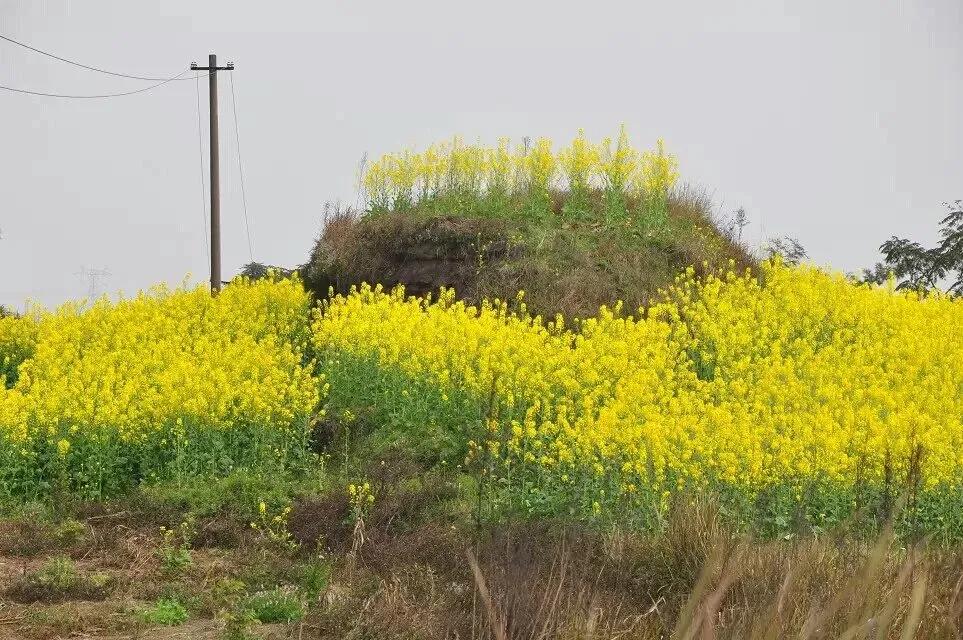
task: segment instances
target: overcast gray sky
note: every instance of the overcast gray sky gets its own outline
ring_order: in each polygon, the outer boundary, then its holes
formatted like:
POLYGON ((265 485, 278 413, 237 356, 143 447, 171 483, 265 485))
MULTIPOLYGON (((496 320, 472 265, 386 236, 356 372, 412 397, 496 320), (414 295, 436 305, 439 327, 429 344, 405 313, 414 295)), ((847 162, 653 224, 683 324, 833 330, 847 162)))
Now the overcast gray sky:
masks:
MULTIPOLYGON (((637 145, 647 147, 660 135, 680 160, 684 179, 709 191, 722 212, 745 206, 752 222, 749 239, 788 234, 798 237, 816 262, 851 271, 875 262, 879 243, 894 234, 933 240, 943 201, 963 197, 963 7, 959 0, 861 0, 614 2, 427 2, 60 1, 0 0, 0 33, 82 63, 136 75, 171 76, 215 51, 223 62, 232 59, 255 259, 292 266, 305 260, 326 200, 353 201, 359 157, 430 143, 457 133, 468 139, 546 135, 566 143, 580 126, 592 137, 614 134, 624 121, 637 145)), ((132 293, 155 282, 207 279, 194 82, 186 80, 133 96, 104 100, 57 100, 0 91, 0 230, 0 303, 21 307, 27 296, 49 305, 87 294, 81 267, 109 270, 101 288, 132 293)), ((140 88, 146 84, 84 71, 0 41, 0 84, 55 93, 109 93, 140 88)), ((234 152, 229 78, 220 76, 225 275, 232 274, 249 259, 234 152)), ((206 85, 201 85, 206 155, 206 85)))

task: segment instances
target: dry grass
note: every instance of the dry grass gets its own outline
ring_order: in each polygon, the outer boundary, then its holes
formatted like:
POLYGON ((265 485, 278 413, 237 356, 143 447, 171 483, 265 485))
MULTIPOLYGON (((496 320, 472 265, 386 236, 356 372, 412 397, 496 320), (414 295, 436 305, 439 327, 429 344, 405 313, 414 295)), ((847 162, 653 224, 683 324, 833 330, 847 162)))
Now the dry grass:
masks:
POLYGON ((157 552, 160 539, 152 513, 139 513, 133 503, 73 513, 79 523, 66 538, 59 523, 35 521, 30 526, 40 543, 18 546, 14 538, 31 518, 3 523, 0 588, 12 596, 56 556, 73 557, 78 578, 103 573, 111 577, 102 602, 87 601, 88 594, 68 588, 25 605, 8 598, 0 606, 0 637, 56 638, 61 637, 221 637, 223 611, 238 589, 298 588, 302 568, 322 558, 331 568, 326 586, 308 601, 308 615, 298 623, 250 628, 262 637, 513 640, 655 638, 698 640, 738 638, 761 640, 781 638, 822 639, 961 638, 963 547, 942 547, 925 542, 913 547, 887 533, 878 540, 861 540, 845 534, 772 540, 747 539, 727 527, 715 504, 682 500, 670 511, 664 530, 650 533, 578 525, 568 521, 511 521, 475 525, 470 504, 454 475, 431 474, 399 457, 363 469, 379 495, 363 522, 364 540, 359 542, 341 484, 326 493, 302 495, 290 515, 290 530, 300 547, 288 551, 246 529, 228 511, 198 521, 190 565, 175 575, 163 570, 157 552), (172 592, 190 604, 191 620, 183 627, 146 629, 136 616, 136 609, 172 592))
POLYGON ((355 591, 367 594, 341 603, 356 615, 342 615, 340 632, 358 637, 472 638, 498 640, 654 638, 698 639, 733 638, 767 639, 774 638, 958 638, 962 605, 960 591, 963 556, 958 549, 904 548, 888 534, 875 543, 830 538, 764 542, 742 539, 722 528, 712 508, 706 505, 676 514, 666 533, 651 535, 591 531, 550 523, 531 523, 500 527, 471 538, 440 537, 427 527, 396 540, 394 562, 361 563, 370 573, 354 575, 355 591), (435 565, 423 548, 432 546, 441 561, 435 565), (451 555, 460 544, 461 562, 451 567, 451 555), (404 539, 423 551, 407 554, 404 539))

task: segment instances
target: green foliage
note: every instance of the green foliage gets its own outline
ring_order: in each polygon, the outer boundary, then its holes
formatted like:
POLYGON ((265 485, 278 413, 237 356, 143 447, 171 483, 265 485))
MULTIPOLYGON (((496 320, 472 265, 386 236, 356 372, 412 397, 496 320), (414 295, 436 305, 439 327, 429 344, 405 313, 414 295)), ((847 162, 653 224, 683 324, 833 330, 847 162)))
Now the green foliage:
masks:
POLYGON ((231 606, 235 605, 241 601, 246 592, 246 587, 243 581, 232 578, 221 578, 215 582, 209 593, 214 604, 220 607, 231 606))
POLYGON ((480 426, 483 413, 482 402, 461 390, 443 391, 429 380, 413 378, 396 369, 381 367, 374 358, 340 354, 324 362, 324 373, 330 384, 329 415, 340 424, 342 441, 336 446, 346 447, 348 451, 365 451, 365 455, 374 457, 387 450, 400 450, 428 466, 463 457, 465 444, 480 426), (354 414, 358 407, 367 407, 368 411, 361 415, 354 414), (370 397, 379 397, 376 403, 367 402, 370 397))
POLYGON ((153 624, 169 626, 179 625, 187 621, 189 617, 188 611, 178 599, 171 597, 162 597, 149 607, 142 610, 139 615, 142 621, 148 624, 153 624))
POLYGON ((162 540, 157 550, 157 554, 164 571, 168 573, 177 573, 185 569, 193 564, 190 542, 195 532, 193 519, 189 518, 175 528, 161 527, 162 540))
POLYGON ((304 604, 295 592, 278 587, 270 590, 257 592, 247 599, 246 606, 251 612, 254 618, 263 623, 290 623, 301 619, 305 613, 304 604))
POLYGON ((251 262, 243 266, 238 276, 252 280, 258 280, 268 278, 290 278, 296 275, 297 270, 283 267, 255 262, 251 262))
POLYGON ((57 543, 63 546, 70 546, 76 544, 87 535, 88 531, 87 525, 72 518, 67 518, 53 527, 52 536, 57 543))
POLYGON ((898 288, 924 291, 940 288, 945 282, 949 293, 963 294, 963 199, 945 205, 949 211, 940 222, 940 240, 937 245, 927 248, 917 242, 893 236, 881 245, 880 249, 884 256, 884 262, 876 264, 873 269, 864 271, 864 280, 881 284, 892 274, 898 281, 898 288))
POLYGON ((248 640, 256 637, 251 634, 251 627, 258 622, 252 610, 247 604, 247 588, 244 582, 233 578, 222 578, 215 581, 213 585, 206 593, 211 605, 217 610, 217 617, 223 626, 223 632, 221 637, 225 640, 248 640))
MULTIPOLYGON (((598 189, 581 194, 553 193, 550 216, 532 217, 522 212, 527 203, 516 199, 500 199, 497 210, 468 199, 455 206, 432 199, 420 201, 406 213, 389 213, 359 218, 342 215, 332 219, 317 242, 305 270, 305 283, 319 299, 327 297, 330 289, 342 294, 361 282, 379 283, 389 288, 402 283, 412 295, 435 294, 440 286, 454 288, 459 297, 476 304, 484 298, 512 299, 519 290, 524 290, 529 308, 550 318, 560 311, 567 317, 587 317, 595 314, 600 306, 620 299, 632 312, 652 299, 683 270, 691 265, 700 273, 725 268, 732 259, 739 271, 756 266, 755 260, 739 242, 716 229, 710 201, 700 194, 677 192, 660 207, 651 206, 628 221, 605 223, 607 207, 613 206, 598 189)), ((630 197, 626 202, 629 209, 641 206, 630 197)))
POLYGON ((659 140, 654 151, 640 152, 632 147, 623 125, 616 140, 605 138, 598 143, 590 142, 582 129, 569 146, 557 152, 548 138, 528 139, 513 147, 506 137, 494 147, 466 144, 458 135, 450 141, 432 146, 420 153, 410 151, 386 155, 362 169, 362 180, 367 200, 366 212, 373 215, 435 208, 437 213, 455 213, 465 216, 498 216, 506 214, 529 221, 546 221, 558 215, 567 220, 585 219, 592 209, 589 194, 597 194, 602 206, 596 213, 595 221, 618 225, 633 224, 649 206, 665 202, 678 180, 678 163, 659 140), (568 206, 555 207, 558 195, 568 195, 568 206))
POLYGON ((258 519, 250 522, 250 527, 259 534, 261 538, 286 551, 293 551, 297 549, 297 544, 293 539, 288 529, 288 518, 291 510, 290 506, 285 506, 277 512, 269 511, 268 504, 261 500, 258 505, 258 519))
POLYGON ((555 153, 549 140, 526 141, 515 149, 504 139, 494 149, 464 144, 460 137, 419 154, 389 154, 363 170, 368 207, 360 217, 337 214, 328 220, 304 270, 306 283, 319 299, 328 295, 329 287, 342 294, 361 281, 390 287, 403 283, 414 296, 435 292, 442 286, 455 289, 459 296, 477 304, 483 298, 510 298, 525 289, 531 309, 548 317, 560 312, 571 318, 593 315, 601 305, 620 300, 632 311, 645 304, 685 268, 720 269, 733 259, 740 271, 756 263, 739 242, 720 233, 708 198, 674 187, 678 179, 677 163, 660 142, 652 152, 635 151, 623 126, 618 137, 591 143, 581 130, 569 146, 555 153), (439 226, 475 232, 453 242, 447 233, 437 233, 439 226))
POLYGON ((6 595, 15 600, 31 602, 41 600, 55 601, 69 598, 92 599, 104 599, 113 579, 109 574, 101 571, 86 572, 81 570, 73 560, 65 555, 56 555, 47 560, 40 568, 21 577, 7 590, 6 595))
POLYGON ((317 485, 322 475, 314 456, 309 456, 314 463, 306 469, 297 469, 287 473, 269 474, 247 469, 238 469, 224 477, 216 478, 200 476, 177 483, 160 483, 146 486, 141 491, 144 501, 149 505, 192 514, 198 518, 227 515, 246 525, 251 522, 259 519, 259 503, 264 502, 271 511, 280 511, 290 500, 290 495, 303 485, 317 485))
POLYGON ((34 575, 37 584, 59 591, 66 591, 75 587, 81 582, 82 578, 74 561, 66 556, 58 555, 47 561, 34 575))
POLYGON ((247 607, 240 606, 222 612, 220 616, 223 626, 222 640, 252 640, 256 637, 252 634, 251 629, 258 621, 254 615, 253 611, 247 607))
POLYGON ((299 588, 309 602, 317 601, 327 589, 330 583, 331 577, 331 565, 320 558, 318 558, 304 565, 300 568, 300 573, 298 583, 299 588))

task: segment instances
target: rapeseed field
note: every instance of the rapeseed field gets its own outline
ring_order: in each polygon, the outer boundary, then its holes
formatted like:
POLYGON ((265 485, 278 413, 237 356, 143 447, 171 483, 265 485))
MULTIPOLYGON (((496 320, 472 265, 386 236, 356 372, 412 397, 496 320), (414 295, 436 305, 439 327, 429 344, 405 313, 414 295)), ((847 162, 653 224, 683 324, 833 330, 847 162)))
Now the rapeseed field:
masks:
POLYGON ((309 298, 297 281, 237 282, 213 299, 205 288, 170 290, 159 287, 128 300, 65 305, 54 311, 35 310, 25 317, 0 319, 0 346, 5 384, 0 386, 0 477, 4 493, 39 498, 57 489, 95 497, 115 494, 144 480, 224 473, 243 463, 271 467, 304 446, 308 420, 323 394, 323 381, 314 376, 306 351, 309 298))
POLYGON ((691 271, 679 277, 660 302, 629 316, 618 304, 585 321, 529 315, 523 298, 467 306, 447 290, 434 300, 405 297, 402 289, 389 292, 367 286, 328 301, 314 319, 313 341, 334 390, 331 408, 352 418, 374 410, 374 422, 431 444, 428 452, 480 475, 491 502, 532 513, 569 513, 656 525, 673 501, 707 491, 717 497, 736 520, 777 533, 801 518, 817 528, 891 515, 898 503, 912 503, 911 525, 952 537, 963 531, 960 508, 963 462, 963 301, 865 286, 811 267, 788 267, 776 261, 765 264, 759 276, 729 272, 696 280, 691 271))

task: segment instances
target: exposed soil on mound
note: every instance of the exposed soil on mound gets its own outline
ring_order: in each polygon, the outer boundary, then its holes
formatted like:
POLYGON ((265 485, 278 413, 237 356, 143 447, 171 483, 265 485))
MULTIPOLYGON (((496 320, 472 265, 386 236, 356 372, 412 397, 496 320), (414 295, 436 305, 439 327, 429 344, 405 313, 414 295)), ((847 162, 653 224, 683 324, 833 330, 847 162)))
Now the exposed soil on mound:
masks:
POLYGON ((410 295, 421 295, 438 291, 440 287, 453 288, 463 297, 474 298, 479 292, 479 276, 488 265, 506 262, 521 255, 522 247, 511 242, 507 223, 486 219, 470 219, 451 216, 423 220, 400 215, 389 215, 375 219, 357 220, 346 218, 332 221, 314 250, 305 272, 305 281, 318 296, 325 296, 330 286, 338 293, 346 293, 352 286, 362 282, 379 283, 389 289, 402 283, 410 295))

